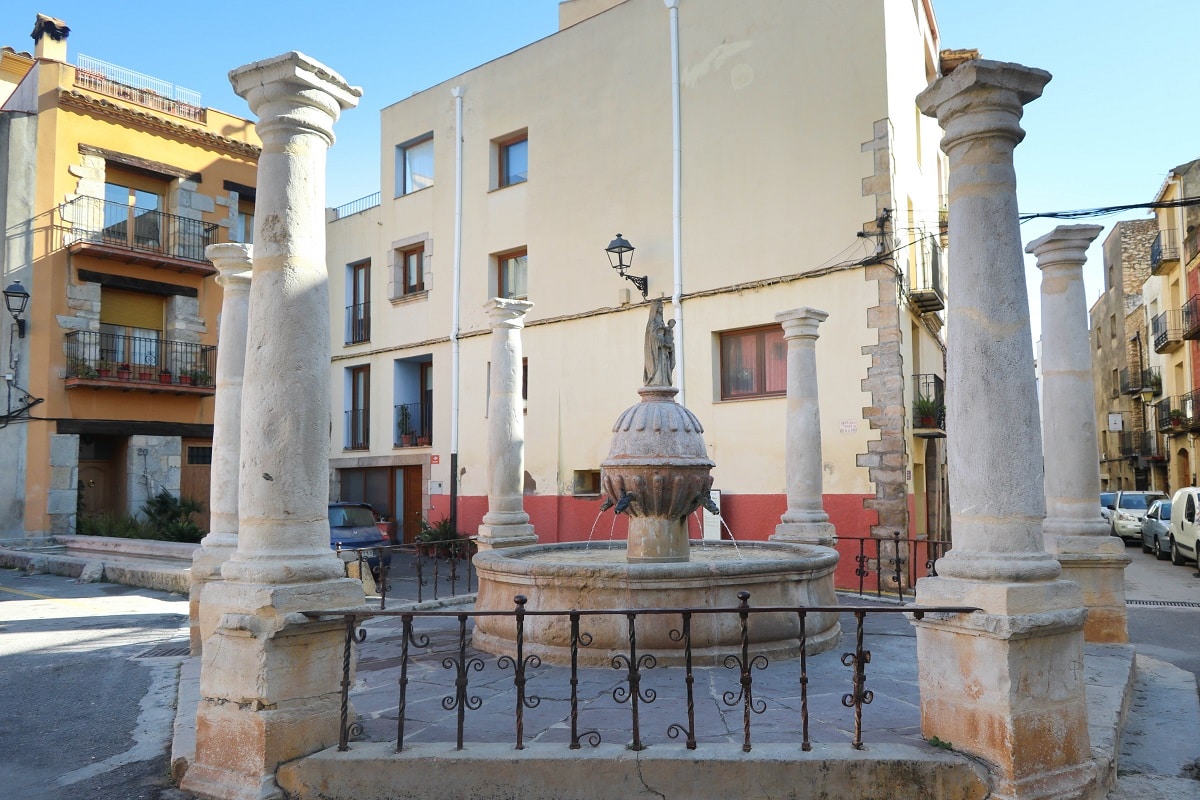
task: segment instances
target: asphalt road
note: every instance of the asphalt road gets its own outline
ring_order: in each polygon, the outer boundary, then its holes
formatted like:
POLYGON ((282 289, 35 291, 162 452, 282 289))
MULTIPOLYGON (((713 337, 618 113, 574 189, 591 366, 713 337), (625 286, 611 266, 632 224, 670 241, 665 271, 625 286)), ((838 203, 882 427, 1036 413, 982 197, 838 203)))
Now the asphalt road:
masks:
POLYGON ((0 800, 179 800, 188 796, 170 787, 168 754, 180 657, 138 658, 150 648, 168 643, 186 644, 187 600, 180 596, 112 584, 77 584, 67 578, 49 575, 26 576, 18 571, 0 568, 0 672, 3 676, 0 709, 4 722, 0 729, 0 800))
MULTIPOLYGON (((67 578, 0 569, 0 713, 5 722, 0 728, 0 800, 186 800, 189 796, 171 787, 168 775, 168 756, 178 671, 183 655, 145 656, 154 648, 173 645, 186 653, 187 600, 181 596, 110 584, 78 584, 67 578)), ((1183 668, 1200 677, 1200 578, 1194 565, 1176 567, 1128 547, 1131 563, 1125 574, 1130 634, 1139 651, 1183 668)))

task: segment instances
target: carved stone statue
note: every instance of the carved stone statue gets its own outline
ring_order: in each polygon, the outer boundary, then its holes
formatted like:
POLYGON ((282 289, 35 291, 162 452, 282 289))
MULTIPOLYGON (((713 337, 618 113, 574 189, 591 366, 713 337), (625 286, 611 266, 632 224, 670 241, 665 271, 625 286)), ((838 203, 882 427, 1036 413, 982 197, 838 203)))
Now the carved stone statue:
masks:
POLYGON ((674 318, 664 324, 662 298, 652 300, 649 320, 646 327, 644 381, 644 386, 672 386, 675 361, 673 336, 674 318))

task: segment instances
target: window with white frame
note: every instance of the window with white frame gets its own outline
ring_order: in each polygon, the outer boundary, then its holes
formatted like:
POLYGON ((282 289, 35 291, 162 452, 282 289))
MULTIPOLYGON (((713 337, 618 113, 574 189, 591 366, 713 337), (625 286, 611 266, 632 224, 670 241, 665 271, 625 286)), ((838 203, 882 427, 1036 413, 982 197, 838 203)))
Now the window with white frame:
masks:
POLYGON ((406 195, 433 185, 434 175, 434 146, 433 135, 430 133, 396 147, 396 196, 406 195))

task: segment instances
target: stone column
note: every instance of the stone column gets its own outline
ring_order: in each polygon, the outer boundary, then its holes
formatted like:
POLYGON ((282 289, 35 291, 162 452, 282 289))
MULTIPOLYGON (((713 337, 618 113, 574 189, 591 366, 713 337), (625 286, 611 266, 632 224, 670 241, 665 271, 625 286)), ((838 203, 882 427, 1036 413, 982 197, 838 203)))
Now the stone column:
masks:
POLYGON ((523 505, 524 469, 524 413, 522 393, 522 349, 521 334, 525 315, 534 304, 517 300, 494 298, 486 305, 491 322, 491 356, 488 410, 488 509, 479 528, 478 543, 481 549, 537 544, 537 538, 523 505))
POLYGON ((193 558, 189 604, 191 650, 193 655, 201 654, 203 641, 211 635, 220 617, 220 611, 202 600, 204 587, 210 581, 219 580, 221 567, 237 548, 238 481, 242 383, 244 374, 251 268, 252 245, 230 244, 209 245, 205 254, 220 272, 216 280, 223 290, 215 372, 214 425, 210 474, 210 531, 202 540, 193 558))
POLYGON ((232 70, 229 80, 258 116, 257 132, 264 145, 258 167, 254 252, 241 419, 237 549, 221 568, 223 580, 207 585, 203 598, 226 611, 204 648, 196 736, 196 758, 183 779, 183 790, 209 798, 279 798, 273 775, 278 765, 337 743, 343 639, 341 624, 310 622, 301 612, 360 607, 365 599, 361 582, 344 577, 343 564, 330 549, 327 513, 330 406, 330 304, 325 263, 325 155, 333 140, 332 127, 342 110, 353 107, 362 93, 330 69, 302 54, 293 52, 232 70))
POLYGON ((1019 124, 1023 106, 1038 97, 1051 75, 1019 65, 973 59, 936 81, 916 98, 923 113, 936 117, 945 132, 941 147, 949 157, 949 231, 954 279, 948 310, 948 449, 953 549, 937 563, 938 577, 920 579, 916 594, 921 605, 972 606, 982 610, 973 613, 927 615, 916 624, 923 736, 941 739, 991 765, 995 798, 1061 798, 1086 796, 1097 780, 1090 753, 1083 676, 1083 624, 1087 614, 1078 584, 1058 579, 1060 564, 1043 548, 1042 527, 1045 505, 1038 406, 1012 153, 1025 134, 1019 124))
POLYGON ((1085 641, 1109 643, 1128 643, 1124 587, 1124 568, 1130 563, 1123 541, 1110 535, 1108 524, 1101 518, 1096 499, 1100 493, 1095 401, 1092 378, 1092 354, 1082 269, 1088 247, 1103 228, 1097 225, 1064 225, 1030 243, 1025 251, 1036 255, 1042 274, 1041 296, 1045 482, 1047 515, 1043 525, 1045 547, 1061 562, 1063 578, 1079 583, 1089 613, 1084 630, 1085 641))
POLYGON ((787 509, 770 540, 832 546, 836 543, 836 531, 823 507, 822 453, 818 393, 818 377, 815 348, 819 324, 829 317, 827 312, 805 307, 777 313, 774 318, 782 324, 787 345, 787 409, 785 439, 787 509))

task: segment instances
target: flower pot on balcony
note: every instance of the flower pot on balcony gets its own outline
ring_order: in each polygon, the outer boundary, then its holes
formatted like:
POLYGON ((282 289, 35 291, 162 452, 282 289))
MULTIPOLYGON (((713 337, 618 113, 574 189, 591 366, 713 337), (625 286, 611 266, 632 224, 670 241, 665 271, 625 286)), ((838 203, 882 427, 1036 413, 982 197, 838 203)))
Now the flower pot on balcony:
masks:
POLYGON ((158 380, 160 384, 170 384, 172 381, 172 376, 170 372, 166 371, 161 371, 158 376, 158 380))
POLYGON ((156 371, 152 369, 138 369, 136 372, 137 380, 145 382, 155 381, 156 377, 156 371))
POLYGON ((429 436, 416 436, 416 446, 425 447, 431 445, 431 440, 429 436))
POLYGON ((937 419, 933 416, 922 416, 919 420, 919 427, 924 428, 937 428, 937 419))
POLYGON ((193 385, 193 376, 185 373, 180 375, 180 380, 179 378, 180 385, 188 386, 193 385))
POLYGON ((130 380, 131 376, 131 369, 127 366, 122 366, 118 368, 116 373, 119 380, 130 380))
POLYGON ((403 447, 410 447, 414 446, 416 437, 412 434, 400 434, 400 445, 403 447))

